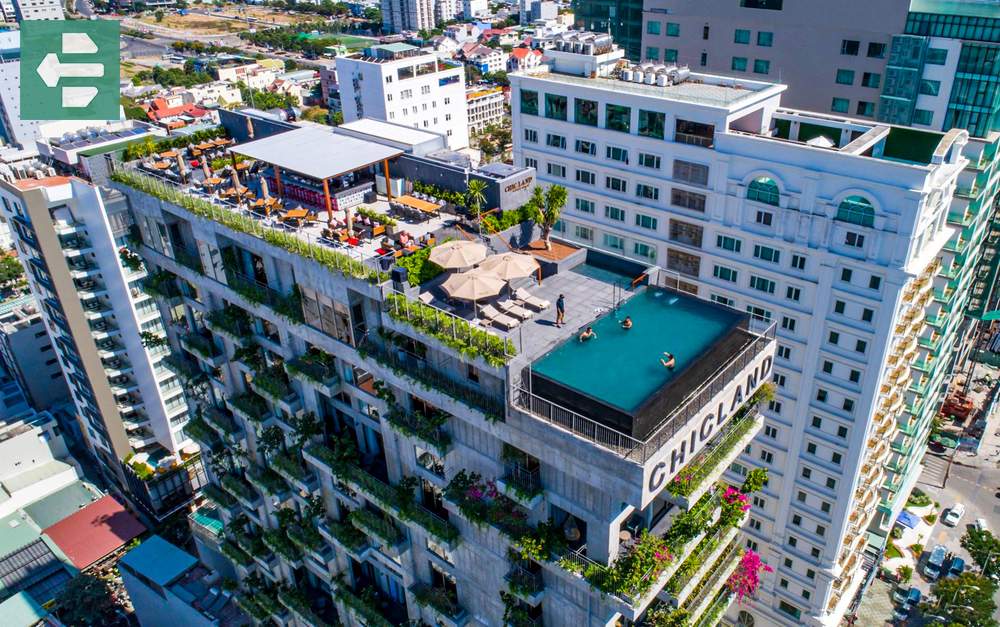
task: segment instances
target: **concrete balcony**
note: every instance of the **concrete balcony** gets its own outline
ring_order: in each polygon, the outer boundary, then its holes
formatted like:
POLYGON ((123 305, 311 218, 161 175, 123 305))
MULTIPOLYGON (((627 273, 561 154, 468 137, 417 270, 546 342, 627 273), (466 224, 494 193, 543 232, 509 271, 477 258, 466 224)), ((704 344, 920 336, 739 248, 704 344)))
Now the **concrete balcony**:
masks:
POLYGON ((200 360, 213 368, 223 365, 226 361, 224 353, 216 346, 210 337, 197 333, 190 333, 180 338, 180 346, 200 360))
POLYGON ((413 596, 416 604, 433 616, 433 624, 449 627, 464 627, 469 621, 470 615, 458 602, 453 592, 419 583, 410 587, 409 591, 413 596))
POLYGON ((317 524, 317 528, 322 537, 334 547, 361 562, 365 560, 371 547, 366 534, 351 524, 328 519, 324 519, 317 524))

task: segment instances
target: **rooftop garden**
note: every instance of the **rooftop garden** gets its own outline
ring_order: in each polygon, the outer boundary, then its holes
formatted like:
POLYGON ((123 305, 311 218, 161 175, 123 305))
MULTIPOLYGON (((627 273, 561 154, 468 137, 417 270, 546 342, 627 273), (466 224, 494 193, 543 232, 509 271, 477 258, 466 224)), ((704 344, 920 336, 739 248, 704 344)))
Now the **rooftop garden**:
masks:
POLYGON ((287 252, 312 259, 324 266, 347 277, 373 282, 381 280, 381 273, 361 261, 327 247, 307 242, 290 233, 267 227, 257 220, 220 207, 204 199, 193 196, 175 187, 171 187, 153 177, 131 170, 118 170, 111 175, 111 180, 181 207, 200 217, 217 222, 230 229, 256 237, 287 252))
POLYGON ((408 282, 412 285, 421 285, 439 276, 445 270, 428 259, 433 246, 426 246, 407 256, 401 257, 395 261, 396 265, 407 269, 408 273, 408 282))

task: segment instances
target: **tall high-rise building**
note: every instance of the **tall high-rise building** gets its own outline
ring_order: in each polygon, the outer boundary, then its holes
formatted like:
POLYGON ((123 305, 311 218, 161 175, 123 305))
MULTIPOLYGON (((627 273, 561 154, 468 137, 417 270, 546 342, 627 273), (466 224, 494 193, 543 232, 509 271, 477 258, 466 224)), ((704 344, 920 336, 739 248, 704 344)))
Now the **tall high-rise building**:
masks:
POLYGON ((967 161, 947 216, 952 235, 940 256, 942 264, 934 280, 935 299, 925 318, 931 333, 917 348, 924 375, 908 389, 882 486, 878 523, 871 526, 869 553, 877 553, 919 473, 931 422, 940 405, 953 367, 967 358, 978 317, 996 306, 997 244, 1000 231, 994 223, 997 207, 1000 142, 1000 85, 995 51, 1000 31, 1000 9, 994 3, 917 1, 879 4, 841 3, 833 14, 780 2, 742 3, 740 8, 728 3, 657 0, 645 6, 644 48, 647 59, 705 65, 743 81, 769 76, 788 84, 787 101, 795 107, 816 107, 834 114, 852 114, 888 123, 941 131, 964 129, 971 136, 964 150, 967 161))
POLYGON ((435 0, 379 0, 382 14, 382 24, 384 32, 395 33, 406 31, 432 30, 436 25, 435 6, 435 0))
POLYGON ((461 65, 439 59, 435 54, 423 52, 418 48, 407 44, 398 43, 374 46, 357 55, 343 56, 336 59, 336 78, 339 84, 340 100, 345 122, 351 122, 363 118, 374 118, 420 129, 444 134, 449 148, 453 150, 469 146, 468 121, 464 82, 464 70, 461 65))
POLYGON ((53 344, 48 333, 35 295, 29 294, 0 303, 0 357, 8 373, 17 380, 37 410, 45 410, 70 401, 69 391, 53 344))
POLYGON ((36 155, 35 142, 39 121, 22 119, 20 112, 20 31, 0 31, 0 161, 16 161, 36 155))
POLYGON ((949 315, 965 243, 953 223, 959 201, 952 198, 973 180, 985 146, 960 129, 945 133, 891 126, 850 117, 782 108, 785 86, 748 78, 739 81, 653 63, 614 68, 619 53, 600 36, 568 34, 546 51, 549 67, 512 75, 514 163, 535 167, 541 182, 566 186, 570 195, 557 232, 571 242, 663 266, 690 290, 779 325, 774 377, 778 394, 766 410, 766 426, 730 471, 739 474, 755 464, 769 468, 771 478, 750 518, 748 546, 759 548, 776 573, 767 577, 756 602, 738 611, 762 624, 837 624, 861 582, 870 529, 885 536, 919 472, 919 448, 923 446, 936 396, 949 366, 949 353, 962 317, 949 315), (589 46, 595 51, 590 57, 575 52, 589 46))
POLYGON ((163 315, 151 295, 160 283, 158 276, 149 274, 137 254, 133 225, 125 198, 120 193, 103 191, 82 180, 68 177, 0 181, 0 198, 5 216, 12 227, 17 250, 55 347, 55 353, 70 388, 86 444, 106 477, 120 485, 136 504, 158 517, 187 501, 200 484, 202 471, 199 456, 184 449, 191 442, 182 429, 190 417, 184 382, 171 361, 163 315))
MULTIPOLYGON (((348 251, 327 245, 317 224, 280 232, 224 201, 198 192, 200 185, 169 183, 137 163, 116 172, 111 183, 128 197, 143 235, 146 263, 198 292, 176 307, 222 354, 206 407, 185 429, 204 447, 212 485, 203 492, 214 504, 191 519, 200 552, 226 555, 241 585, 237 603, 256 619, 351 625, 394 624, 603 626, 652 614, 714 621, 735 598, 725 584, 731 573, 753 562, 740 532, 766 479, 758 472, 720 484, 721 475, 762 425, 760 414, 776 353, 775 322, 710 301, 707 289, 692 295, 672 272, 557 243, 539 255, 546 265, 544 283, 537 284, 534 262, 504 271, 521 305, 503 299, 455 308, 443 301, 436 283, 392 267, 395 258, 364 237, 348 251), (178 261, 177 250, 190 251, 205 263, 196 269, 178 261), (625 331, 612 312, 633 316, 635 327, 625 331), (577 337, 589 325, 600 337, 587 344, 577 337), (551 322, 565 303, 565 325, 551 322), (662 334, 671 327, 685 337, 662 334)), ((407 168, 400 146, 418 134, 384 125, 384 140, 299 128, 229 148, 259 158, 245 171, 285 179, 267 187, 290 202, 299 189, 339 188, 341 179, 369 181, 383 171, 447 177, 449 168, 407 168), (312 159, 335 145, 336 163, 312 159), (266 149, 296 141, 300 151, 266 149)), ((452 236, 451 219, 434 216, 420 221, 441 242, 452 236)), ((369 217, 389 211, 388 197, 368 199, 369 217)), ((531 190, 531 170, 503 192, 531 190)), ((486 254, 475 243, 457 244, 462 255, 486 254)), ((916 186, 929 169, 915 168, 907 182, 916 186)))
POLYGON ((574 0, 572 4, 576 26, 584 30, 608 34, 612 35, 619 46, 624 49, 629 60, 638 61, 642 56, 641 46, 642 40, 643 0, 574 0))

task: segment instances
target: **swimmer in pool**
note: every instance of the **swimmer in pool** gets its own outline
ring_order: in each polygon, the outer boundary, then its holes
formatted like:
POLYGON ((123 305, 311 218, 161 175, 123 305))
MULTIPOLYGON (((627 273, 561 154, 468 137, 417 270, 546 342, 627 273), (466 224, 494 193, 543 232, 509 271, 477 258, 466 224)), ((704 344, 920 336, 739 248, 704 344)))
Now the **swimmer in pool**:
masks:
POLYGON ((632 320, 631 320, 630 316, 626 316, 626 317, 621 323, 621 325, 622 329, 627 330, 632 328, 633 324, 632 320))
POLYGON ((675 360, 674 356, 670 353, 665 351, 663 354, 667 359, 660 357, 660 362, 665 368, 672 369, 675 367, 675 360))
POLYGON ((592 327, 588 326, 586 330, 579 336, 579 341, 584 342, 593 339, 597 339, 597 334, 593 331, 592 327))

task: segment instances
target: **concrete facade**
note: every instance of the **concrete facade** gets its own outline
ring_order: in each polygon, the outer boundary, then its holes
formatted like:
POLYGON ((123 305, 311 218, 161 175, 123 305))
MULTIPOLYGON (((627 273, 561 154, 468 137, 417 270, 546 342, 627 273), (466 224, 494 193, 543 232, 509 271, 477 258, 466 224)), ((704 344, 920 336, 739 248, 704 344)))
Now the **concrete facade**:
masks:
POLYGON ((8 303, 0 304, 0 355, 7 370, 19 383, 36 409, 43 410, 70 401, 69 391, 52 342, 46 329, 44 320, 33 296, 29 296, 21 302, 7 308, 8 303))
POLYGON ((402 31, 432 30, 436 25, 435 6, 434 0, 380 0, 383 30, 388 33, 398 33, 402 31))

